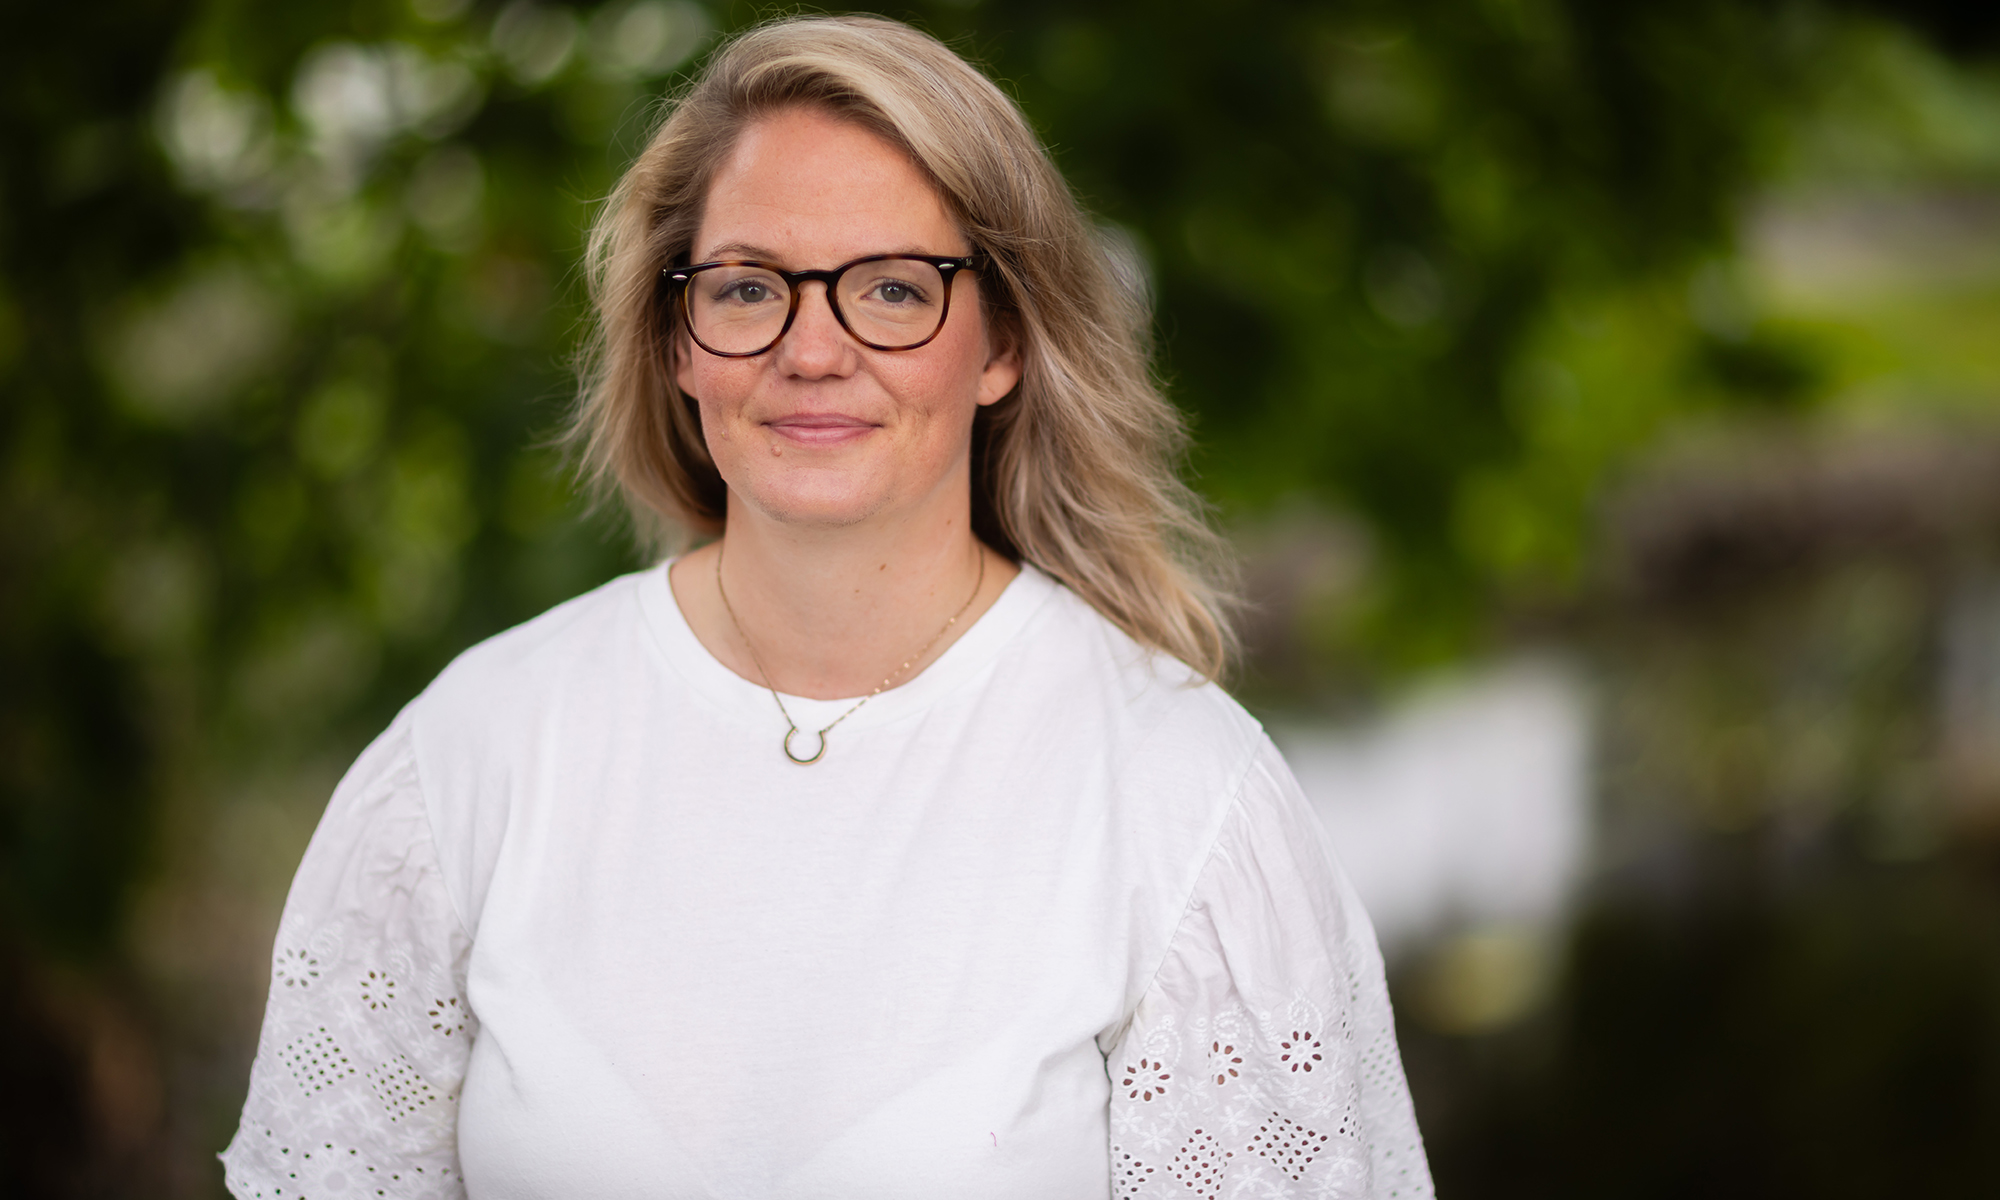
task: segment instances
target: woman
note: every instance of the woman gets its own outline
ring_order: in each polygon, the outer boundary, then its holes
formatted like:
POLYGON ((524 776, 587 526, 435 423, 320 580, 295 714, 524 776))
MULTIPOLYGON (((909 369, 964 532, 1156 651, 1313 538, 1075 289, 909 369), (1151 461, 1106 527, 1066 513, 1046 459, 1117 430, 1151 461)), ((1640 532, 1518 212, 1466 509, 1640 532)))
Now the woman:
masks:
POLYGON ((1145 373, 1144 321, 1019 112, 991 83, 934 40, 886 20, 783 20, 720 50, 618 188, 592 241, 602 335, 577 422, 589 459, 645 519, 716 536, 665 567, 619 580, 467 652, 403 713, 341 783, 301 867, 280 928, 269 1008, 242 1125, 224 1160, 237 1196, 710 1197, 1418 1195, 1429 1191, 1372 933, 1281 759, 1253 721, 1212 683, 1230 644, 1218 597, 1191 564, 1210 541, 1169 467, 1178 427, 1145 373))

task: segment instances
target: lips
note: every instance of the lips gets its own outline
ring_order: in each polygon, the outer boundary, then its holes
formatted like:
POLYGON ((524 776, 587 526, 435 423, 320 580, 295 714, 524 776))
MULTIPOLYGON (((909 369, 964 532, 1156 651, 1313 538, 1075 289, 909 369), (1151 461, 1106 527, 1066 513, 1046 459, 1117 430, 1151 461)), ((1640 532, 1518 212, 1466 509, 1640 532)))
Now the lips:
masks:
POLYGON ((832 445, 856 439, 878 427, 875 423, 841 413, 802 413, 785 416, 764 423, 765 427, 790 441, 808 445, 832 445))

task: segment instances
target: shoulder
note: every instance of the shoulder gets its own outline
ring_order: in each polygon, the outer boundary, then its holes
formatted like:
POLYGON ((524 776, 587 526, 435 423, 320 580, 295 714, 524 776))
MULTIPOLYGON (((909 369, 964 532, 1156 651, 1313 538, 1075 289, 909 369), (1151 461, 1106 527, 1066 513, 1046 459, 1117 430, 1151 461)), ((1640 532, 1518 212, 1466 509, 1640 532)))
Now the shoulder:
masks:
POLYGON ((1247 746, 1262 735, 1261 725, 1225 690, 1173 656, 1140 644, 1069 588, 1036 572, 1050 593, 1036 623, 1027 631, 1022 659, 1025 668, 1057 677, 1052 681, 1102 702, 1115 704, 1134 726, 1151 727, 1164 722, 1181 731, 1196 732, 1247 746))
POLYGON ((432 764, 463 756, 481 757, 496 747, 526 737, 552 714, 608 702, 636 664, 645 660, 650 637, 639 594, 644 572, 617 578, 465 650, 452 661, 409 706, 411 731, 421 763, 432 764))
POLYGON ((1140 644, 1069 589, 1035 571, 1035 576, 1050 593, 1000 669, 1041 701, 1047 724, 1060 727, 1067 739, 1087 739, 1115 778, 1161 794, 1198 795, 1212 801, 1235 793, 1268 743, 1260 723, 1221 687, 1171 656, 1140 644))
POLYGON ((644 637, 644 622, 637 594, 644 572, 619 577, 464 650, 430 684, 414 705, 422 719, 465 704, 489 712, 493 704, 514 695, 532 693, 562 678, 588 672, 614 659, 636 638, 644 637))
POLYGON ((546 752, 552 723, 589 727, 624 701, 639 664, 647 662, 649 633, 639 593, 645 572, 618 578, 465 650, 408 706, 398 724, 405 727, 412 767, 453 902, 474 930, 524 767, 531 768, 546 752))

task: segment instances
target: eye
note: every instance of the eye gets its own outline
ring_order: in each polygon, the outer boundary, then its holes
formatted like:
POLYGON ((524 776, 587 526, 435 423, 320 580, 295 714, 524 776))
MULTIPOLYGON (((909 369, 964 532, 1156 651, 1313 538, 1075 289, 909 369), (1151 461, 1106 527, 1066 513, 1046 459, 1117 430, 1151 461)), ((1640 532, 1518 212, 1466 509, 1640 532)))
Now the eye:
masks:
POLYGON ((899 306, 925 303, 927 298, 923 291, 914 284, 906 281, 889 279, 879 281, 873 285, 868 294, 869 299, 893 306, 899 306))
POLYGON ((717 298, 748 305, 753 305, 763 303, 773 298, 773 290, 766 282, 754 279, 732 281, 725 283, 717 292, 717 298))

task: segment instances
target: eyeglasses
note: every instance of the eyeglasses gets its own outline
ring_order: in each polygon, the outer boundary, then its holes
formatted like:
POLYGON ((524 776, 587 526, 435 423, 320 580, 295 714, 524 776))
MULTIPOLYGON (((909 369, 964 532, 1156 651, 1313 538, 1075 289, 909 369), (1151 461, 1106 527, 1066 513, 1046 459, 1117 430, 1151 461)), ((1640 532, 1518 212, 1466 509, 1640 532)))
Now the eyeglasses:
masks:
POLYGON ((788 271, 770 264, 751 261, 723 261, 662 270, 662 278, 677 294, 678 306, 690 336, 704 351, 723 357, 753 357, 772 349, 797 318, 802 284, 817 280, 825 285, 828 303, 842 327, 864 346, 883 351, 915 350, 937 337, 947 319, 954 278, 960 270, 981 270, 988 261, 983 254, 963 256, 878 255, 861 258, 828 270, 788 271))

